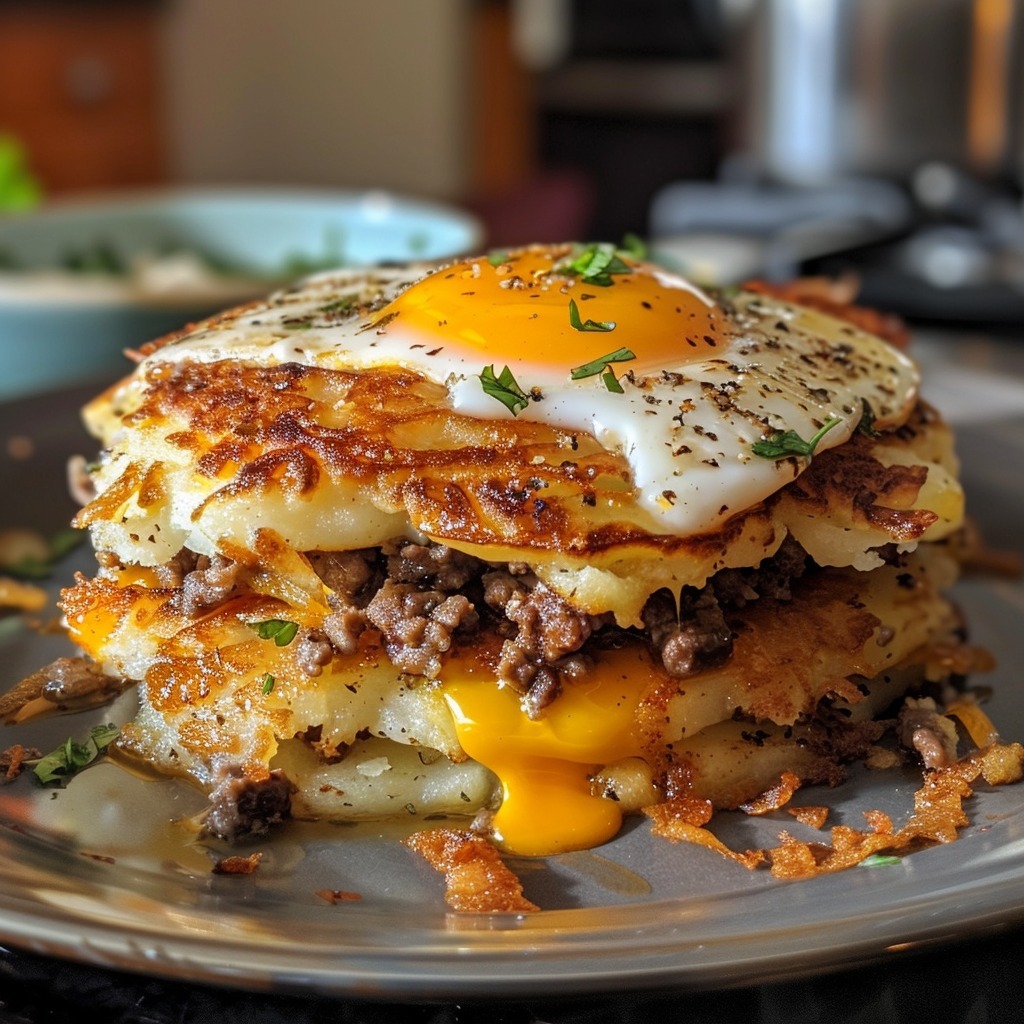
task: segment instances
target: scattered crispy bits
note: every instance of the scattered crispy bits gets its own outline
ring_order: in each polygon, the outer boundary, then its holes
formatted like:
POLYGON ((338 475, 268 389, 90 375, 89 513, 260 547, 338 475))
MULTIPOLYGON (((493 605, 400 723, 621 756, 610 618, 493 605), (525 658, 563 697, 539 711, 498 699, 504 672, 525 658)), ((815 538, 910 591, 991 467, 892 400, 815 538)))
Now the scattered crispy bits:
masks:
POLYGON ((24 435, 11 435, 6 440, 5 449, 8 455, 13 459, 21 461, 31 459, 35 452, 35 443, 31 437, 24 435))
POLYGON ((10 577, 0 576, 0 613, 33 612, 41 611, 46 605, 48 599, 46 591, 38 586, 16 580, 10 577))
POLYGON ((964 571, 987 575, 1018 579, 1024 574, 1024 560, 1019 552, 989 547, 974 518, 968 516, 962 528, 951 540, 954 551, 964 571))
POLYGON ((698 827, 706 824, 712 819, 714 811, 710 800, 681 795, 676 796, 665 802, 671 816, 675 820, 698 827))
POLYGON ((893 828, 892 820, 888 815, 881 811, 876 809, 863 812, 863 816, 867 822, 872 831, 878 833, 887 833, 892 832, 893 828))
MULTIPOLYGON (((994 743, 965 757, 958 765, 970 765, 964 770, 971 771, 975 767, 988 785, 1004 785, 1019 782, 1024 776, 1024 747, 1019 743, 1002 744, 994 743)), ((978 775, 972 775, 969 781, 975 781, 978 775)))
POLYGON ((252 875, 258 868, 263 854, 259 852, 255 852, 247 856, 229 856, 216 861, 213 867, 213 874, 234 875, 252 875))
POLYGON ((470 832, 448 829, 431 829, 415 833, 404 840, 405 845, 422 856, 437 871, 446 875, 445 901, 453 910, 471 912, 532 912, 540 909, 522 896, 522 887, 517 877, 503 862, 497 849, 489 840, 470 832))
POLYGON ((868 769, 884 771, 894 769, 905 763, 904 755, 894 749, 878 746, 871 746, 863 762, 868 769))
POLYGON ((362 895, 356 892, 341 890, 325 890, 317 890, 316 895, 325 901, 334 904, 345 902, 356 902, 362 899, 362 895))
POLYGON ((710 804, 705 801, 675 799, 646 807, 643 812, 652 820, 652 833, 675 842, 689 842, 714 850, 752 870, 765 859, 765 851, 758 850, 741 853, 731 850, 712 833, 702 826, 710 819, 710 804), (709 813, 701 820, 693 814, 696 803, 706 804, 709 813))
POLYGON ((952 675, 969 676, 984 674, 993 670, 997 663, 991 652, 984 648, 961 642, 955 644, 939 643, 930 645, 922 651, 922 664, 926 671, 937 677, 952 675))
MULTIPOLYGON (((866 831, 839 824, 831 829, 831 843, 800 841, 783 830, 778 848, 740 852, 731 850, 693 818, 692 810, 673 800, 646 808, 654 834, 676 841, 690 842, 712 849, 752 870, 767 861, 774 876, 786 879, 803 879, 844 870, 880 854, 906 853, 925 846, 957 840, 959 830, 969 824, 962 802, 973 794, 972 786, 980 779, 990 786, 1017 783, 1024 777, 1024 746, 1018 743, 1004 744, 994 743, 970 753, 949 766, 926 772, 921 788, 914 794, 914 812, 903 827, 896 830, 890 817, 880 810, 865 811, 866 831)), ((811 823, 825 824, 826 808, 791 808, 788 812, 803 822, 805 812, 811 823)))
POLYGON ((823 828, 827 820, 829 812, 828 808, 823 806, 809 806, 787 806, 786 811, 802 824, 818 829, 823 828))
POLYGON ((990 719, 974 700, 965 698, 947 706, 945 715, 957 718, 966 730, 972 741, 981 751, 992 745, 998 742, 998 731, 990 719))
POLYGON ((0 752, 0 770, 3 774, 0 778, 0 783, 7 783, 18 777, 24 769, 24 762, 32 760, 37 760, 43 756, 42 752, 35 748, 26 748, 18 743, 0 752))
POLYGON ((746 813, 754 816, 761 815, 780 809, 790 802, 793 795, 801 784, 800 778, 792 772, 784 771, 781 775, 780 780, 777 784, 771 787, 753 801, 742 805, 740 809, 746 813))
POLYGON ((781 847, 766 851, 771 864, 772 874, 779 878, 796 879, 844 870, 875 854, 905 852, 927 845, 955 841, 959 829, 969 824, 962 802, 972 793, 969 783, 981 775, 980 761, 975 763, 973 754, 947 767, 926 773, 923 784, 914 797, 914 813, 901 829, 895 830, 889 817, 878 810, 865 813, 870 831, 862 831, 846 826, 833 827, 831 845, 799 842, 784 834, 781 847))
POLYGON ((1016 551, 986 547, 979 547, 972 550, 960 560, 965 572, 1004 577, 1010 579, 1019 579, 1024 573, 1021 555, 1016 551))

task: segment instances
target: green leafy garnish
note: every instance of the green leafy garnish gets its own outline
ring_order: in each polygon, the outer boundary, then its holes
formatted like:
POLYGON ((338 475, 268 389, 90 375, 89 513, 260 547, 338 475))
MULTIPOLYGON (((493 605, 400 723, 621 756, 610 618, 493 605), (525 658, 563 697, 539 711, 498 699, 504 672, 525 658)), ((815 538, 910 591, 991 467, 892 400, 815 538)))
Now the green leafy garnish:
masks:
POLYGON ((500 374, 496 375, 493 364, 484 368, 480 375, 482 388, 485 393, 501 402, 515 416, 529 405, 529 397, 517 382, 507 364, 500 374))
POLYGON ((508 261, 509 255, 508 250, 493 250, 488 254, 487 259, 489 264, 496 267, 501 265, 508 261))
POLYGON ((276 679, 271 673, 266 673, 263 678, 262 683, 262 694, 267 695, 271 693, 275 685, 276 679))
POLYGON ((287 646, 296 636, 298 629, 298 623, 289 620, 272 619, 249 624, 257 633, 261 639, 272 639, 278 647, 287 646))
POLYGON ((612 352, 604 355, 594 360, 571 369, 571 378, 575 380, 583 379, 605 373, 613 363, 629 361, 636 358, 635 353, 627 348, 622 347, 612 352))
POLYGON ((39 760, 32 770, 41 783, 46 784, 54 783, 65 784, 71 777, 101 756, 118 734, 119 728, 111 723, 92 727, 89 738, 83 742, 77 742, 70 737, 59 747, 39 760))
POLYGON ((646 259, 648 255, 648 249, 646 243, 635 233, 629 232, 624 235, 620 249, 635 259, 640 260, 646 259))
POLYGON ((351 314, 358 304, 359 296, 356 292, 342 296, 325 304, 318 309, 317 313, 321 315, 345 316, 351 314))
POLYGON ((883 866, 891 866, 901 863, 900 858, 892 855, 878 854, 872 854, 861 861, 859 866, 869 868, 883 866))
POLYGON ((572 272, 583 281, 596 286, 605 287, 613 285, 612 274, 631 274, 633 269, 618 256, 616 248, 612 243, 589 243, 557 268, 572 272))
POLYGON ((602 379, 608 391, 619 394, 623 394, 624 390, 611 367, 608 367, 602 375, 602 379))
POLYGON ((607 332, 615 329, 617 323, 610 321, 595 321, 588 318, 585 322, 581 319, 578 307, 574 300, 569 299, 569 315, 570 325, 575 329, 581 331, 607 332))
POLYGON ((755 455, 775 460, 793 456, 802 456, 811 457, 815 449, 825 434, 842 421, 836 417, 831 417, 823 425, 809 440, 805 440, 794 431, 778 431, 768 438, 754 443, 751 448, 755 455))
POLYGON ((85 531, 71 528, 67 528, 54 535, 49 542, 46 557, 42 558, 33 555, 24 557, 15 562, 1 566, 4 571, 21 578, 39 580, 48 578, 52 575, 55 564, 81 543, 86 535, 85 531))
POLYGON ((858 425, 858 431, 872 437, 877 437, 880 433, 875 427, 876 416, 873 409, 867 401, 862 399, 862 415, 858 425))

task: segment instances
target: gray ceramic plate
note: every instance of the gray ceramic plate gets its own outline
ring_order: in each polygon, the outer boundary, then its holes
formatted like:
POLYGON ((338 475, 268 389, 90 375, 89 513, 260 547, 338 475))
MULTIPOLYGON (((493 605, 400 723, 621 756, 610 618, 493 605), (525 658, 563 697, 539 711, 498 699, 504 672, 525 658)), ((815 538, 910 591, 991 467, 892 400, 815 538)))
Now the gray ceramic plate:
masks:
MULTIPOLYGON (((0 789, 0 942, 45 954, 144 973, 262 989, 397 999, 588 993, 667 986, 705 988, 792 978, 896 955, 898 951, 1024 921, 1024 785, 978 793, 971 802, 972 824, 958 842, 913 854, 893 866, 857 869, 807 882, 779 883, 764 872, 750 873, 709 851, 653 839, 640 821, 598 851, 513 864, 542 913, 524 916, 460 916, 445 912, 440 877, 381 829, 295 827, 263 846, 264 858, 255 875, 229 877, 211 874, 212 852, 183 843, 175 821, 197 810, 202 798, 173 783, 141 780, 112 765, 99 765, 82 774, 64 791, 43 790, 27 775, 0 789), (330 903, 317 893, 327 890, 355 891, 362 899, 330 903)), ((62 484, 64 458, 73 451, 90 451, 75 416, 81 393, 0 408, 0 485, 9 499, 0 525, 32 523, 57 530, 71 512, 62 484)), ((1024 661, 1024 590, 1018 582, 994 578, 966 581, 958 592, 978 640, 998 655, 989 712, 1008 738, 1024 737, 1024 699, 1018 674, 1024 661)), ((1023 481, 1004 470, 1023 465, 1024 421, 1014 419, 969 426, 960 439, 973 510, 993 543, 1020 547, 1016 523, 1024 507, 1023 481)), ((904 814, 920 777, 910 771, 903 776, 864 773, 820 799, 835 808, 830 820, 861 826, 867 807, 904 814)), ((63 640, 8 626, 0 637, 0 662, 6 685, 65 649, 63 640)), ((18 741, 48 749, 96 721, 131 713, 129 702, 115 708, 6 730, 2 746, 18 741)), ((722 815, 718 827, 736 845, 773 845, 779 828, 800 829, 788 814, 774 820, 722 815)), ((69 578, 75 558, 61 566, 55 586, 69 578)))

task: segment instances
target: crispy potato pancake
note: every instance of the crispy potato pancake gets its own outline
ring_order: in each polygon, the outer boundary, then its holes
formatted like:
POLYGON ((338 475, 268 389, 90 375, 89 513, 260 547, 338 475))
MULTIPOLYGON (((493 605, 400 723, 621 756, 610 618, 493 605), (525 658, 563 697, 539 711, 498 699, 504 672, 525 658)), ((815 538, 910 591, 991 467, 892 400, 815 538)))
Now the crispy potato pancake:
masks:
MULTIPOLYGON (((324 275, 146 346, 135 371, 87 406, 84 418, 102 446, 76 526, 89 528, 99 564, 61 595, 70 634, 90 662, 138 685, 142 710, 119 740, 122 749, 168 773, 186 776, 211 795, 208 830, 227 839, 258 832, 285 817, 467 816, 506 851, 533 855, 594 846, 616 834, 623 815, 671 799, 739 808, 786 778, 834 784, 890 732, 905 694, 939 693, 971 658, 958 615, 943 595, 955 578, 963 505, 950 429, 917 397, 917 373, 906 354, 865 329, 877 321, 801 306, 759 290, 716 296, 609 246, 532 247, 491 259, 324 275)), ((909 755, 943 759, 925 740, 909 755)))

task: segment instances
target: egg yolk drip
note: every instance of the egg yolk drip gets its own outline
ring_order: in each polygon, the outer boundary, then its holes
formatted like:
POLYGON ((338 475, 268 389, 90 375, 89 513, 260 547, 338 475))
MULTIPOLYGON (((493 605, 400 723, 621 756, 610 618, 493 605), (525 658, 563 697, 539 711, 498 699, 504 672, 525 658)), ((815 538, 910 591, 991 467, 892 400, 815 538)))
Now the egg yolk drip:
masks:
POLYGON ((714 352, 723 343, 720 313, 709 298, 682 279, 617 254, 612 272, 590 275, 573 268, 569 250, 534 247, 510 253, 501 263, 472 258, 442 268, 409 287, 386 307, 382 319, 420 335, 431 336, 435 348, 426 352, 444 362, 459 357, 474 370, 492 362, 527 375, 531 372, 570 379, 576 369, 598 360, 594 373, 611 364, 620 373, 630 369, 640 372, 659 371, 714 352), (628 355, 601 365, 602 356, 628 349, 628 355))
POLYGON ((500 778, 503 797, 492 823, 493 837, 508 852, 529 857, 591 848, 612 839, 621 827, 622 815, 616 802, 593 791, 592 776, 602 766, 642 753, 636 709, 654 671, 644 646, 637 644, 606 651, 586 678, 564 682, 560 695, 534 720, 523 712, 520 695, 512 688, 498 685, 484 664, 457 655, 447 661, 443 676, 443 693, 453 715, 460 744, 468 755, 486 766, 500 778))

